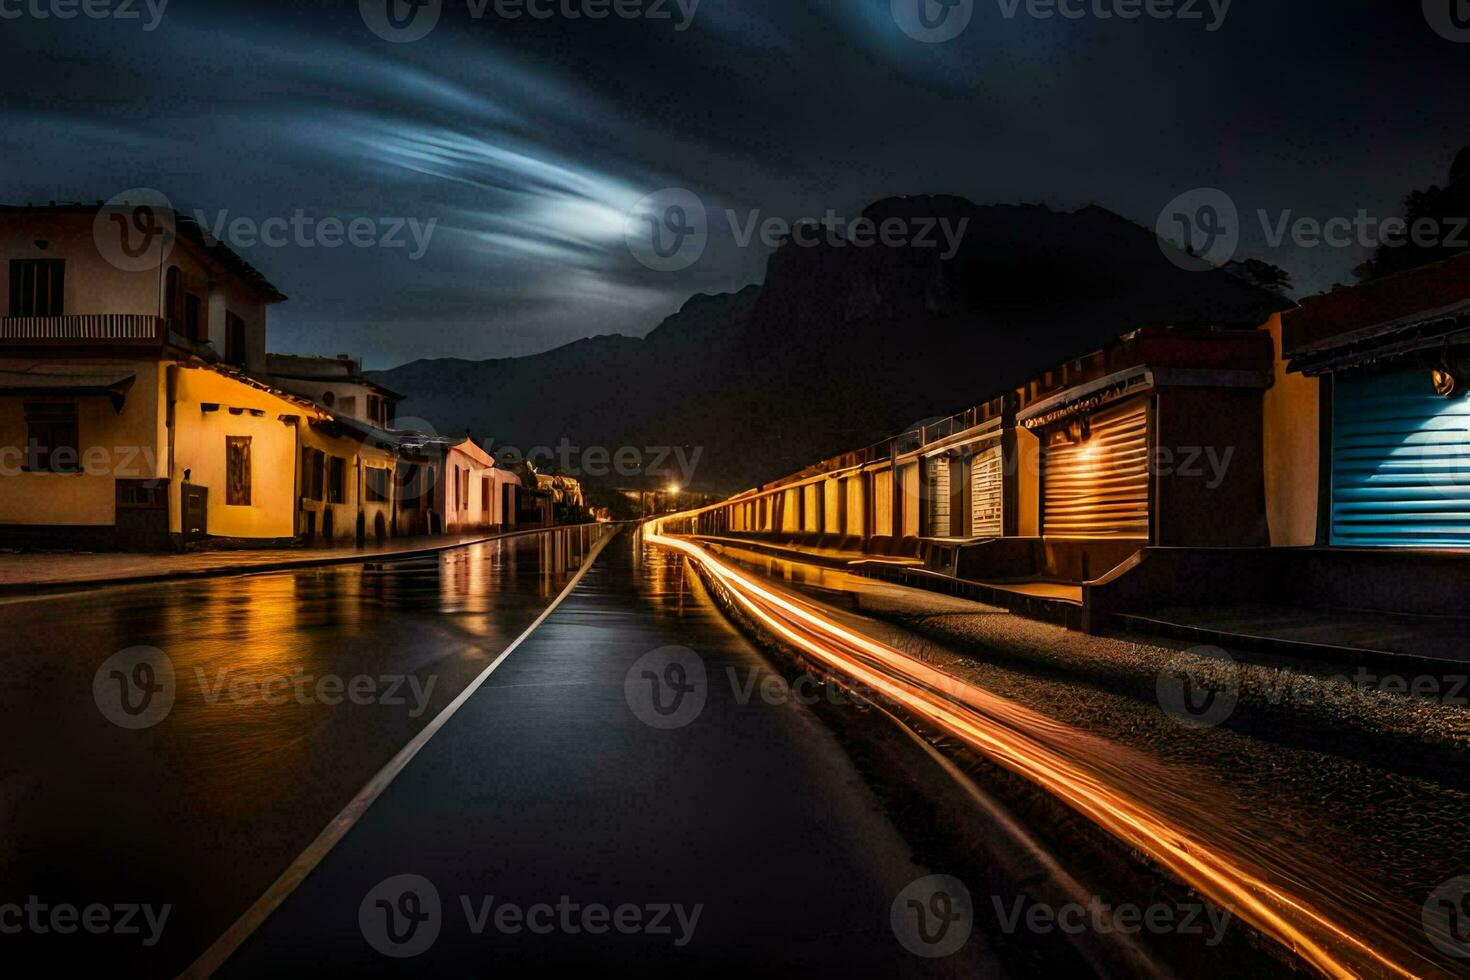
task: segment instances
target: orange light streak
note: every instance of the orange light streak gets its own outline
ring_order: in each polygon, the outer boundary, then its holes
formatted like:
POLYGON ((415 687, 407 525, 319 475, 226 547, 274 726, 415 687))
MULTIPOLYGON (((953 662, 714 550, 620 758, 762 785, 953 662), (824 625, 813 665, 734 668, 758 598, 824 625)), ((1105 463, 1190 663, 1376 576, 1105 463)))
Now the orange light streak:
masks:
POLYGON ((841 675, 891 699, 1052 794, 1125 843, 1134 846, 1219 905, 1225 906, 1329 977, 1346 977, 1384 973, 1403 977, 1417 976, 1304 902, 1274 886, 1169 821, 1143 801, 1115 787, 1025 733, 1029 730, 1061 730, 1058 722, 917 661, 895 649, 834 623, 814 609, 763 587, 692 543, 661 535, 657 526, 645 536, 650 543, 678 551, 705 567, 745 609, 774 632, 841 675))

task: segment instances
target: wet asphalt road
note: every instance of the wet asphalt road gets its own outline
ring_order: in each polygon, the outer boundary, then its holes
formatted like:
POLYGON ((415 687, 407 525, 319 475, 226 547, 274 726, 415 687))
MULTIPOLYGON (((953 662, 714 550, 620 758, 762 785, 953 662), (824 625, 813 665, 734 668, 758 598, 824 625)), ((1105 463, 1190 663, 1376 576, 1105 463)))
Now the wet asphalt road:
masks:
POLYGON ((944 960, 921 959, 905 950, 890 923, 891 908, 905 886, 940 869, 922 868, 836 740, 805 706, 742 697, 747 682, 765 669, 762 658, 685 579, 681 562, 625 533, 613 541, 572 595, 448 722, 317 869, 220 972, 223 976, 255 976, 300 970, 454 976, 589 967, 705 972, 818 970, 851 975, 998 975, 982 935, 944 960), (696 649, 708 673, 707 696, 679 703, 673 686, 689 679, 667 672, 681 649, 696 649))
POLYGON ((0 905, 30 900, 74 908, 140 906, 169 910, 156 943, 139 912, 140 933, 128 935, 46 931, 0 932, 0 956, 40 957, 52 973, 77 972, 104 962, 115 976, 173 976, 195 959, 280 873, 383 765, 542 612, 585 559, 594 532, 574 529, 509 538, 414 561, 103 590, 0 603, 0 905), (171 704, 148 728, 120 728, 116 691, 102 668, 117 653, 142 647, 172 670, 171 704))

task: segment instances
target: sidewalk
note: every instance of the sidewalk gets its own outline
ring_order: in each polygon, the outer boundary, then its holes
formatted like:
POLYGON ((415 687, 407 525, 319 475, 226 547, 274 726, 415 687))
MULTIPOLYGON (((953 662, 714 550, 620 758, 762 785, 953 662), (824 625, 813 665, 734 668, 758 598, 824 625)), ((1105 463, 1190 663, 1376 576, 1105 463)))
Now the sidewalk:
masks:
POLYGON ((177 554, 135 553, 0 553, 0 595, 53 591, 75 586, 96 587, 180 579, 218 577, 386 559, 398 560, 431 555, 476 543, 546 529, 538 528, 490 534, 422 536, 400 538, 364 547, 226 550, 177 554))

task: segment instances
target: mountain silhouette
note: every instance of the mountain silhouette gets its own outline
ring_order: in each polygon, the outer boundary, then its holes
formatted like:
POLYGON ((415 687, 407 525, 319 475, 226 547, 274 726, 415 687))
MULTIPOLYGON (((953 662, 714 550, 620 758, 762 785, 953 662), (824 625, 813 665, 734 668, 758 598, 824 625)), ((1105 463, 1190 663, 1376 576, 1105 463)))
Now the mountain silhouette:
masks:
POLYGON ((760 484, 833 455, 873 443, 908 428, 917 419, 956 413, 1147 324, 1254 328, 1290 301, 1222 270, 1190 271, 1168 258, 1152 232, 1098 206, 1065 213, 1037 205, 979 206, 958 197, 887 198, 865 209, 871 220, 966 222, 962 243, 952 258, 937 231, 936 247, 871 245, 786 242, 771 255, 764 284, 730 294, 695 296, 644 338, 592 337, 535 356, 481 361, 446 359, 418 361, 374 375, 383 384, 408 396, 399 415, 428 418, 439 432, 470 431, 525 450, 567 439, 576 447, 683 447, 701 452, 693 488, 727 493, 760 484))

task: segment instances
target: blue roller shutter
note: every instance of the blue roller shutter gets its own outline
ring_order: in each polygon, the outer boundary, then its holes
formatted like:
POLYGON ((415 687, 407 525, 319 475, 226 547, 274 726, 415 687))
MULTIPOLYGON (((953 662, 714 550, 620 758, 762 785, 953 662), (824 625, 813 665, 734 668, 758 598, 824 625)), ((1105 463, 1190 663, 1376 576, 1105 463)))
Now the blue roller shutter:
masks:
POLYGON ((1419 370, 1336 380, 1334 390, 1332 465, 1332 544, 1346 546, 1470 546, 1470 403, 1462 393, 1448 399, 1434 393, 1427 371, 1419 370))

